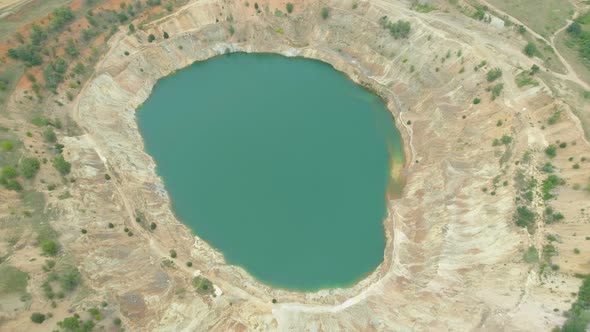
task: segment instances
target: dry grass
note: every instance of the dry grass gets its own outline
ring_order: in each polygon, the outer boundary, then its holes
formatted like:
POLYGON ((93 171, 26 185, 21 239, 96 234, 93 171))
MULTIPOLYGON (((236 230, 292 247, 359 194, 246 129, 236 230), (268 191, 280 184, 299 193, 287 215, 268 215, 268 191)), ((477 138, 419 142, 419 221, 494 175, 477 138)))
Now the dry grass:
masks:
POLYGON ((544 37, 548 37, 555 33, 560 28, 566 24, 566 19, 571 17, 573 13, 573 7, 569 1, 557 0, 490 0, 488 2, 516 18, 544 37))

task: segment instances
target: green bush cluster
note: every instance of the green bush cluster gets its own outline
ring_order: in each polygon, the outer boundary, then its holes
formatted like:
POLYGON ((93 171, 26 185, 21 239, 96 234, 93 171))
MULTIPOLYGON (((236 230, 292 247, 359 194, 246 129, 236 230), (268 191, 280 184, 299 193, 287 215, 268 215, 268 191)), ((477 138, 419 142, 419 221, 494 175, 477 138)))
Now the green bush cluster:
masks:
POLYGON ((547 200, 551 199, 555 197, 551 192, 553 189, 560 185, 564 185, 565 184, 565 180, 557 176, 558 175, 551 174, 543 181, 542 186, 543 200, 547 200))
POLYGON ((63 155, 56 156, 58 157, 53 158, 52 163, 55 169, 62 175, 66 175, 70 173, 71 169, 71 164, 64 159, 63 155))
POLYGON ((502 75, 502 71, 501 69, 496 67, 488 71, 486 75, 486 78, 488 82, 492 82, 501 77, 502 75))
POLYGON ((534 227, 535 225, 536 215, 535 213, 525 206, 519 206, 514 217, 516 225, 520 227, 527 228, 530 232, 534 227))
POLYGON ((389 30, 390 33, 395 39, 406 38, 408 37, 411 30, 411 25, 409 21, 399 20, 393 23, 388 20, 387 16, 385 16, 380 19, 380 23, 383 28, 389 30))

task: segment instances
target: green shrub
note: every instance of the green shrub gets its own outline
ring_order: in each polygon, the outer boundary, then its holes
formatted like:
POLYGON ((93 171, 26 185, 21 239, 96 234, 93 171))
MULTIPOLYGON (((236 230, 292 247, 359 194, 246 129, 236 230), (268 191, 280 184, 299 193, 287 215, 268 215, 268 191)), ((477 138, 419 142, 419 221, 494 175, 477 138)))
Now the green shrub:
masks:
POLYGON ((527 263, 536 263, 539 261, 539 257, 537 249, 533 246, 530 246, 525 252, 523 256, 523 260, 527 263))
POLYGON ((20 171, 23 176, 28 179, 34 178, 40 168, 40 163, 38 159, 33 157, 28 157, 30 158, 24 158, 20 163, 20 171))
POLYGON ((98 321, 102 320, 103 317, 102 316, 100 313, 99 309, 95 308, 90 308, 88 311, 88 312, 93 318, 93 319, 98 321))
POLYGON ((177 256, 177 254, 175 250, 170 250, 170 257, 172 258, 176 258, 177 256))
POLYGON ((44 254, 50 256, 56 256, 59 250, 58 243, 52 240, 47 240, 41 243, 41 248, 44 254))
POLYGON ((150 225, 150 229, 153 230, 154 230, 158 227, 157 226, 153 221, 150 225))
POLYGON ((44 70, 43 75, 45 80, 45 84, 48 89, 53 90, 57 89, 58 85, 63 82, 64 76, 66 71, 68 67, 68 63, 61 58, 57 57, 55 60, 48 64, 44 70))
POLYGON ((323 7, 321 10, 321 16, 323 19, 327 19, 329 15, 329 9, 327 7, 323 7))
POLYGON ((67 44, 65 48, 65 52, 72 58, 76 58, 79 54, 79 52, 72 38, 69 38, 67 42, 67 44))
POLYGON ((0 178, 0 184, 2 184, 7 190, 20 191, 23 189, 22 185, 16 179, 12 179, 0 178))
POLYGON ((37 324, 40 324, 44 322, 46 318, 47 317, 43 314, 36 312, 31 315, 31 321, 37 324))
POLYGON ((590 275, 581 276, 583 281, 577 293, 577 300, 572 304, 571 309, 566 313, 568 318, 562 327, 553 330, 564 332, 583 332, 587 331, 588 324, 590 323, 590 275))
POLYGON ((561 111, 557 110, 556 110, 551 117, 547 121, 549 125, 553 125, 558 122, 561 116, 561 111))
POLYGON ((148 42, 150 43, 154 41, 155 40, 155 36, 152 34, 151 33, 148 37, 148 42))
POLYGON ((548 162, 547 164, 546 162, 542 168, 542 172, 543 171, 547 173, 553 173, 554 171, 554 166, 550 163, 548 162))
POLYGON ((481 99, 479 98, 474 98, 473 100, 473 104, 479 104, 481 101, 481 99))
POLYGON ((501 77, 502 75, 502 70, 499 68, 493 68, 486 74, 486 78, 488 82, 492 82, 501 77))
POLYGON ((534 86, 538 86, 539 83, 532 76, 529 72, 527 72, 523 71, 515 77, 515 81, 518 87, 521 87, 529 85, 534 86))
POLYGON ((12 142, 8 141, 2 141, 0 144, 2 148, 2 150, 7 151, 12 151, 14 146, 12 142))
POLYGON ((74 15, 71 9, 67 5, 62 7, 58 8, 53 12, 52 18, 49 25, 50 30, 55 31, 61 30, 66 24, 74 19, 74 15))
POLYGON ((63 155, 56 156, 58 157, 53 158, 52 162, 55 169, 62 175, 66 175, 70 173, 71 169, 71 164, 64 159, 63 155))
POLYGON ((18 172, 17 171, 14 167, 9 166, 5 166, 2 168, 0 173, 2 178, 7 179, 12 179, 17 177, 18 176, 18 172))
POLYGON ((560 185, 564 185, 566 181, 553 174, 551 174, 543 181, 542 186, 543 199, 548 200, 555 197, 555 196, 550 193, 554 188, 560 185))
POLYGON ((491 99, 494 100, 500 95, 503 89, 504 85, 503 83, 499 83, 490 88, 491 94, 491 99))
POLYGON ((81 279, 80 274, 77 269, 73 268, 64 273, 59 279, 61 288, 65 291, 70 292, 74 290, 79 284, 81 279))
POLYGON ((512 141, 512 137, 508 135, 503 135, 501 139, 502 144, 507 145, 511 143, 512 141))
POLYGON ((48 127, 43 133, 44 140, 49 143, 54 143, 57 141, 57 137, 54 131, 51 127, 48 127))
POLYGON ((289 2, 289 3, 286 4, 286 9, 288 13, 292 13, 293 9, 293 4, 289 2))
POLYGON ((525 206, 519 206, 517 209, 515 216, 515 221, 517 226, 529 229, 530 232, 534 226, 535 221, 536 217, 536 214, 525 206))
POLYGON ((524 49, 524 53, 529 57, 532 57, 538 54, 538 52, 539 52, 537 48, 533 43, 529 42, 527 44, 524 49))
POLYGON ((202 294, 213 293, 214 291, 213 284, 207 279, 203 277, 197 276, 198 277, 194 277, 192 282, 193 286, 197 291, 197 292, 202 294))
POLYGON ((388 29, 391 35, 396 39, 407 38, 411 30, 411 25, 409 21, 399 20, 394 23, 387 21, 387 17, 381 17, 381 24, 383 28, 388 29))
POLYGON ((548 157, 553 158, 556 156, 557 146, 550 144, 544 151, 545 153, 548 157))

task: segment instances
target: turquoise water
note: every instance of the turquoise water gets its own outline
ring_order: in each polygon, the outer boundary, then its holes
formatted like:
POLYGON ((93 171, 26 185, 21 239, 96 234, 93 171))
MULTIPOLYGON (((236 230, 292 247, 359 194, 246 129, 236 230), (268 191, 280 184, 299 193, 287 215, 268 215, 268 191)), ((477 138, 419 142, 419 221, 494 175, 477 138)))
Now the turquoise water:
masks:
POLYGON ((274 55, 237 53, 218 57, 198 63, 158 82, 151 96, 138 111, 138 121, 148 152, 156 161, 158 174, 163 178, 177 216, 197 234, 223 253, 228 263, 241 266, 259 280, 275 287, 302 290, 350 286, 374 270, 383 260, 385 241, 383 226, 392 159, 401 160, 401 141, 390 114, 378 97, 354 83, 325 63, 312 60, 274 55))

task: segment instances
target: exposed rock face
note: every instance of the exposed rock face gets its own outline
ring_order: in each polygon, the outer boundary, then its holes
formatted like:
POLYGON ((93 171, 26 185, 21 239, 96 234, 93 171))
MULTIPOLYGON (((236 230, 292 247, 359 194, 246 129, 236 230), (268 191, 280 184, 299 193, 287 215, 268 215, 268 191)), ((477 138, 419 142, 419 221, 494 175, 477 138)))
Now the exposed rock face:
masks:
MULTIPOLYGON (((322 4, 311 1, 296 2, 294 12, 286 17, 271 14, 285 5, 271 0, 269 14, 261 4, 261 13, 241 2, 207 0, 191 2, 176 13, 149 24, 145 30, 130 35, 120 32, 110 40, 110 49, 72 108, 73 116, 86 134, 65 140, 67 159, 74 162, 77 181, 70 200, 61 203, 64 217, 54 225, 63 233, 62 242, 73 251, 89 287, 115 301, 129 330, 202 331, 282 330, 286 331, 499 330, 545 330, 563 321, 563 317, 552 309, 566 310, 565 296, 579 285, 573 278, 563 277, 566 285, 550 294, 541 284, 535 270, 521 261, 523 249, 541 240, 543 235, 529 236, 526 230, 514 226, 515 190, 512 186, 493 186, 496 175, 512 183, 517 161, 526 149, 541 150, 555 133, 534 128, 535 121, 545 119, 553 107, 552 93, 545 85, 523 91, 513 83, 519 65, 528 68, 533 63, 522 54, 517 40, 501 37, 498 29, 468 19, 439 13, 424 15, 409 10, 408 4, 383 1, 360 2, 355 10, 349 2, 331 1, 329 19, 320 18, 322 4), (224 264, 223 257, 174 217, 162 180, 156 176, 154 160, 144 151, 134 112, 147 97, 158 79, 193 63, 228 51, 267 52, 318 59, 328 63, 386 99, 406 143, 406 185, 402 197, 391 201, 384 226, 388 240, 383 263, 375 272, 350 289, 324 290, 307 294, 269 288, 257 282, 242 269, 224 264), (493 102, 486 91, 485 72, 495 66, 503 69, 504 93, 493 102), (384 16, 393 21, 402 18, 411 21, 412 29, 408 39, 394 39, 378 22, 384 16), (214 283, 218 296, 202 296, 192 291, 190 284, 193 274, 201 273, 214 283), (166 267, 162 260, 173 247, 180 257, 175 268, 166 267), (515 142, 505 147, 492 147, 492 139, 511 134, 515 142), (90 241, 69 230, 78 226, 88 228, 90 241), (119 230, 123 224, 135 231, 131 238, 119 230), (115 176, 109 183, 103 180, 105 169, 115 176), (488 65, 475 72, 472 68, 485 59, 488 65), (120 227, 115 232, 105 226, 111 221, 120 227), (150 221, 159 224, 156 232, 148 229, 150 221), (146 39, 151 32, 158 38, 150 44, 146 39), (476 95, 484 101, 478 105, 471 104, 476 95), (134 220, 139 211, 145 216, 139 223, 134 220), (184 261, 193 261, 192 269, 184 266, 184 261), (496 127, 499 118, 505 125, 496 127), (164 30, 171 38, 162 38, 164 30)), ((569 125, 569 141, 577 139, 577 148, 589 150, 577 120, 567 111, 563 118, 569 125)), ((537 172, 533 164, 526 172, 537 172)))

